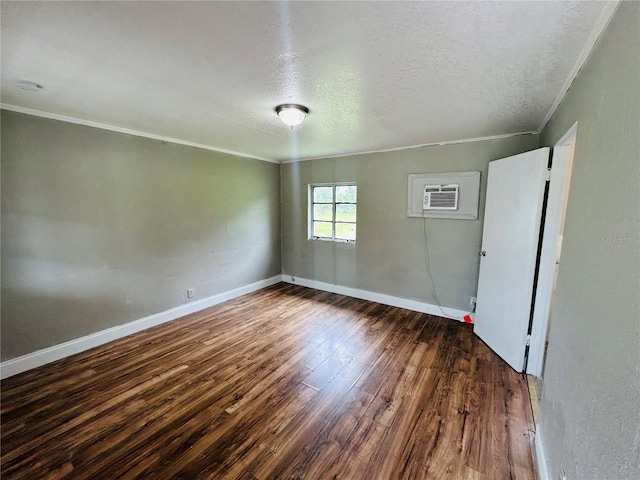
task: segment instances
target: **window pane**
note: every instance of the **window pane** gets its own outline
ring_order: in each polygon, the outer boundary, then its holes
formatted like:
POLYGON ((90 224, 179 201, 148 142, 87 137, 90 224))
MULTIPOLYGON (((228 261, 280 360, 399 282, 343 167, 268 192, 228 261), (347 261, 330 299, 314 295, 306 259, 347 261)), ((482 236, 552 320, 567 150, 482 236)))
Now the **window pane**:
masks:
POLYGON ((355 241, 356 237, 356 224, 349 224, 335 223, 336 231, 336 239, 351 240, 355 241))
POLYGON ((354 184, 349 186, 336 186, 336 202, 356 203, 357 197, 357 188, 354 184))
POLYGON ((313 236, 318 237, 332 238, 332 222, 321 222, 313 221, 313 236))
POLYGON ((331 203, 333 200, 333 187, 313 187, 313 198, 315 203, 331 203))
POLYGON ((356 204, 336 204, 336 221, 352 222, 356 222, 356 204))
POLYGON ((332 215, 332 204, 314 204, 313 220, 320 220, 331 221, 333 220, 332 215))

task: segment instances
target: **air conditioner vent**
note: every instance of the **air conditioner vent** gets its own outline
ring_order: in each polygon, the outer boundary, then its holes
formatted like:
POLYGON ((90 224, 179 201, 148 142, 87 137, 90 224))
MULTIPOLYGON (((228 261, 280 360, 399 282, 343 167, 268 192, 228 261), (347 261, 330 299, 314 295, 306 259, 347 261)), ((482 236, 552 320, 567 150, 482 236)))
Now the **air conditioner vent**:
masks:
POLYGON ((423 210, 457 210, 458 206, 458 202, 459 184, 449 184, 447 185, 425 185, 424 190, 423 210))

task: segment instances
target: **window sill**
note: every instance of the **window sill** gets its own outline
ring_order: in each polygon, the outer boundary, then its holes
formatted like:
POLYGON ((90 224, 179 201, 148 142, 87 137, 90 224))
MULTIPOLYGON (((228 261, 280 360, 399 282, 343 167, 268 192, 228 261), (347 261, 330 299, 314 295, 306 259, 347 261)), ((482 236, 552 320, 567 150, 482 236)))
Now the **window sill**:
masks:
POLYGON ((317 241, 333 243, 341 244, 346 245, 354 245, 355 247, 356 241, 338 239, 334 239, 318 237, 311 237, 307 240, 311 242, 313 241, 317 241))

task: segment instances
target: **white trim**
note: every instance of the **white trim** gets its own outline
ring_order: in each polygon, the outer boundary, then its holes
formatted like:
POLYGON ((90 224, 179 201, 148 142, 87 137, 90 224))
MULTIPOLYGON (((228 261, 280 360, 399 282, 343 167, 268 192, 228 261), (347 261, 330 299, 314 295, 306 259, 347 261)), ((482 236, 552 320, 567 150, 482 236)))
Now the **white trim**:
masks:
POLYGON ((558 140, 554 146, 562 146, 571 145, 575 140, 577 136, 578 121, 576 121, 564 135, 558 140))
POLYGON ((372 154, 400 151, 420 148, 432 146, 441 146, 477 142, 487 141, 508 138, 524 135, 535 135, 539 134, 539 131, 527 131, 517 133, 488 136, 440 142, 428 143, 408 146, 404 146, 385 149, 356 152, 323 156, 298 159, 282 160, 280 163, 284 164, 314 160, 338 158, 372 154))
POLYGON ((129 129, 72 117, 9 104, 0 103, 0 108, 5 110, 66 122, 126 134, 183 145, 235 156, 263 161, 280 164, 278 160, 248 154, 197 143, 160 135, 129 129))
POLYGON ((339 294, 392 306, 443 317, 449 318, 454 320, 463 321, 463 316, 469 313, 465 311, 447 307, 442 307, 424 302, 394 296, 386 294, 379 293, 312 280, 283 274, 282 281, 287 283, 299 285, 315 289, 339 294))
POLYGON ((244 286, 151 315, 128 323, 110 328, 82 337, 2 362, 0 366, 0 378, 3 379, 69 356, 93 348, 146 329, 184 316, 238 297, 281 282, 281 274, 244 286))
MULTIPOLYGON (((336 206, 338 203, 336 200, 336 186, 353 186, 357 188, 357 184, 354 180, 350 182, 316 183, 311 183, 307 185, 308 193, 308 220, 307 225, 308 235, 307 239, 311 241, 325 241, 355 244, 357 240, 352 240, 336 238, 336 223, 355 224, 358 222, 337 222, 336 217, 336 206), (313 235, 314 213, 314 207, 316 203, 313 196, 313 191, 314 187, 332 187, 332 221, 332 237, 317 237, 313 235)), ((357 201, 355 203, 347 202, 343 202, 346 204, 357 205, 357 201)), ((322 202, 318 202, 318 204, 322 204, 322 202)), ((323 203, 327 205, 329 203, 323 203)))
POLYGON ((536 427, 534 439, 535 453, 535 458, 537 471, 539 480, 550 480, 551 478, 549 473, 548 466, 540 424, 537 424, 536 427))
POLYGON ((621 0, 615 0, 613 1, 608 1, 590 34, 581 52, 558 95, 552 104, 547 114, 538 129, 539 134, 545 127, 551 118, 553 116, 589 57, 601 35, 608 25, 612 18, 621 0))
POLYGON ((431 146, 438 146, 485 141, 508 138, 523 135, 538 135, 540 131, 530 131, 456 140, 390 148, 386 149, 313 157, 301 159, 277 160, 219 148, 207 145, 149 133, 86 120, 68 116, 10 104, 0 103, 0 109, 76 124, 157 140, 165 141, 181 145, 189 146, 236 156, 280 164, 322 159, 347 157, 351 156, 407 150, 431 146))

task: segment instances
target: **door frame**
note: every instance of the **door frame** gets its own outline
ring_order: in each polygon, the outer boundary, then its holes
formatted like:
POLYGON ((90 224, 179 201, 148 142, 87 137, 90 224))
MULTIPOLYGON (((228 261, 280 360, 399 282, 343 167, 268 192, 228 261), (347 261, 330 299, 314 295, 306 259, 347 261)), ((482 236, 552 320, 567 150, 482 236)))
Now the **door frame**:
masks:
POLYGON ((577 121, 554 145, 552 161, 552 178, 554 168, 561 169, 559 176, 553 179, 561 189, 553 200, 550 195, 551 203, 547 203, 546 210, 546 220, 543 232, 538 282, 536 287, 533 319, 527 363, 526 373, 541 378, 545 357, 545 348, 548 328, 551 315, 551 305, 554 292, 556 261, 562 246, 557 243, 563 232, 574 155, 578 123, 577 121))

